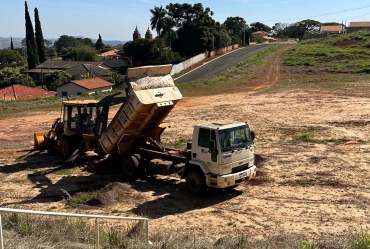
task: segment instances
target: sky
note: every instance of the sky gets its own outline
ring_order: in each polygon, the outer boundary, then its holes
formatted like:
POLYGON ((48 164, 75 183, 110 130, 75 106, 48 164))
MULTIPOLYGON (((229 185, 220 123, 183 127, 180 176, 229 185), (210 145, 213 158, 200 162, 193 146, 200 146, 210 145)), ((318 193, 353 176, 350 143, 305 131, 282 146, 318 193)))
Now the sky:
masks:
MULTIPOLYGON (((151 15, 150 10, 157 6, 165 6, 171 2, 163 0, 27 0, 30 15, 34 26, 34 8, 38 8, 44 38, 48 39, 53 38, 58 39, 61 35, 80 36, 96 39, 100 33, 103 40, 113 40, 130 41, 136 26, 137 26, 143 38, 150 24, 151 15)), ((214 12, 213 19, 221 23, 225 21, 227 17, 233 17, 238 16, 244 18, 248 24, 255 22, 261 22, 271 27, 277 22, 292 23, 306 19, 311 19, 323 22, 331 22, 348 23, 354 21, 370 21, 370 0, 358 0, 354 1, 342 0, 226 0, 219 1, 215 0, 189 1, 185 2, 191 4, 202 2, 203 7, 208 7, 214 12)), ((24 1, 18 0, 0 0, 0 37, 25 37, 24 1)), ((174 3, 186 3, 183 1, 175 1, 174 3)), ((156 31, 152 31, 154 37, 156 31)))

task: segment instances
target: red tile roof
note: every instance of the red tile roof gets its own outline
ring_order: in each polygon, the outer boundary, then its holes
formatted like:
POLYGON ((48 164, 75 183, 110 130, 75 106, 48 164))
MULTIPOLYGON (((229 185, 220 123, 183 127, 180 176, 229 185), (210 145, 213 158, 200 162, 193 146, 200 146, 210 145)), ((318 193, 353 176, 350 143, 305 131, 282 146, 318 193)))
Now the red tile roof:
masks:
POLYGON ((370 22, 350 22, 349 27, 370 27, 370 22))
POLYGON ((119 56, 115 53, 119 51, 120 50, 114 49, 100 54, 98 55, 104 57, 111 56, 119 56))
POLYGON ((114 85, 113 84, 107 81, 100 78, 92 78, 90 79, 76 80, 72 80, 71 82, 80 86, 84 88, 89 90, 106 87, 110 87, 114 85))
POLYGON ((322 27, 321 25, 320 32, 335 32, 339 33, 339 32, 344 30, 344 27, 341 25, 335 25, 329 26, 331 25, 325 26, 323 25, 322 27))
POLYGON ((12 100, 23 99, 42 98, 51 96, 55 96, 56 92, 39 89, 34 88, 17 84, 4 88, 0 89, 0 99, 3 100, 12 100))

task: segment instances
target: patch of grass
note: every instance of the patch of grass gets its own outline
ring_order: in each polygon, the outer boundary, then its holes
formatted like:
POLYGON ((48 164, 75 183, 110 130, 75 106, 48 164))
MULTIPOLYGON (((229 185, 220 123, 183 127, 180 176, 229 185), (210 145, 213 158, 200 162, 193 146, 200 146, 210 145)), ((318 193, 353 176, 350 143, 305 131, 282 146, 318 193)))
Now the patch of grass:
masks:
POLYGON ((86 203, 89 200, 97 196, 98 194, 98 192, 94 191, 96 192, 82 192, 75 194, 72 198, 67 201, 66 205, 71 208, 77 208, 82 204, 86 203))
POLYGON ((370 233, 363 233, 355 237, 354 238, 352 244, 352 249, 366 249, 370 248, 370 233))
POLYGON ((300 136, 300 140, 304 141, 305 142, 313 142, 315 141, 313 135, 314 134, 308 133, 304 133, 300 136))
POLYGON ((54 175, 68 175, 68 176, 72 175, 72 170, 70 169, 63 169, 53 172, 54 175))

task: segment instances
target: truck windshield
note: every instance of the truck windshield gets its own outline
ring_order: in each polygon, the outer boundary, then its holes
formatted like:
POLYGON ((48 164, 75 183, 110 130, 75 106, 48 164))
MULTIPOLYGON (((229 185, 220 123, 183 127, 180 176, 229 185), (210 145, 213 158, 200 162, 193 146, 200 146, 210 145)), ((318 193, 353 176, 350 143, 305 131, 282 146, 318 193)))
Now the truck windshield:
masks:
POLYGON ((219 141, 221 146, 221 150, 223 151, 227 151, 237 147, 244 147, 249 144, 253 142, 251 136, 249 127, 246 125, 242 126, 241 126, 223 130, 219 130, 218 134, 219 136, 219 141))

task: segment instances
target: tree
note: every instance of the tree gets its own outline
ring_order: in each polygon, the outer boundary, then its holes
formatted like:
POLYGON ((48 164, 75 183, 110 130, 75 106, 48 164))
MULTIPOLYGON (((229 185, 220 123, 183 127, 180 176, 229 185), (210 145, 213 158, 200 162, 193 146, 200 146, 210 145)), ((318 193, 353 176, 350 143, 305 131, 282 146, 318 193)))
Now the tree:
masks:
POLYGON ((63 48, 70 47, 79 47, 82 45, 80 41, 75 38, 76 37, 66 35, 62 35, 54 42, 54 46, 55 46, 58 53, 61 53, 63 48))
POLYGON ((41 25, 41 21, 40 23, 38 9, 36 8, 34 9, 35 19, 35 34, 36 42, 38 50, 38 58, 40 63, 46 62, 47 58, 44 39, 42 30, 41 25))
POLYGON ((31 78, 21 73, 22 68, 20 67, 6 67, 0 70, 0 87, 6 87, 15 84, 19 84, 33 87, 36 85, 35 84, 31 78))
POLYGON ((9 49, 3 49, 1 50, 0 51, 0 64, 6 66, 11 65, 22 66, 26 64, 26 62, 19 52, 20 51, 9 49))
POLYGON ((250 26, 252 32, 261 31, 270 32, 271 30, 272 29, 268 26, 262 23, 258 22, 253 22, 255 23, 251 23, 250 26))
POLYGON ((231 39, 229 35, 225 29, 222 29, 216 33, 215 34, 215 39, 214 43, 215 49, 220 49, 231 45, 231 39))
POLYGON ((84 46, 80 47, 63 47, 62 52, 62 56, 63 60, 80 61, 98 61, 100 60, 95 49, 89 46, 84 46))
POLYGON ((299 23, 294 23, 284 29, 283 34, 282 32, 284 38, 285 37, 296 38, 300 38, 305 34, 305 30, 301 27, 300 27, 299 23))
POLYGON ((165 19, 164 19, 167 12, 166 11, 162 6, 159 7, 155 6, 154 9, 150 9, 152 16, 150 20, 151 22, 151 28, 156 30, 157 33, 159 38, 158 46, 159 48, 159 56, 161 56, 162 48, 160 40, 161 36, 161 32, 162 30, 165 26, 165 19))
POLYGON ((172 37, 176 38, 176 32, 172 30, 176 25, 176 23, 172 17, 166 16, 168 17, 164 17, 164 27, 163 29, 167 36, 168 47, 171 49, 171 43, 172 37))
POLYGON ((181 61, 181 57, 179 53, 175 52, 170 49, 165 49, 162 54, 159 58, 159 62, 162 64, 173 64, 177 62, 181 61))
POLYGON ((10 49, 13 50, 14 50, 14 47, 12 37, 10 38, 11 40, 10 49))
POLYGON ((238 16, 236 17, 228 17, 223 24, 223 25, 228 32, 234 36, 239 36, 244 30, 247 26, 246 22, 244 19, 244 18, 238 16))
POLYGON ((99 37, 95 44, 95 47, 97 51, 99 51, 103 48, 104 44, 102 41, 101 35, 99 33, 99 37))
POLYGON ((121 75, 118 73, 114 72, 109 75, 109 80, 112 84, 113 83, 115 89, 121 82, 121 75))
POLYGON ((212 48, 212 45, 215 38, 216 24, 212 17, 213 13, 209 8, 203 8, 201 2, 193 5, 189 4, 171 4, 167 5, 168 15, 174 19, 177 24, 178 29, 177 31, 178 37, 176 41, 172 43, 173 45, 172 49, 176 52, 179 52, 183 57, 189 58, 212 48))
POLYGON ((25 16, 26 36, 27 54, 27 58, 28 68, 31 69, 36 67, 38 63, 38 54, 36 42, 34 34, 33 27, 29 14, 28 9, 27 3, 25 0, 25 16))
POLYGON ((222 25, 227 31, 231 37, 232 41, 233 44, 237 44, 242 45, 242 41, 246 42, 246 37, 244 36, 249 34, 250 33, 246 30, 250 30, 245 20, 241 17, 236 16, 238 17, 228 17, 222 25))
POLYGON ((49 90, 53 90, 55 91, 57 87, 63 84, 70 82, 72 76, 64 71, 60 70, 57 70, 53 72, 45 75, 45 84, 48 89, 49 90))
POLYGON ((298 27, 304 30, 305 32, 310 33, 318 33, 318 30, 319 32, 321 26, 321 22, 309 19, 305 19, 307 20, 303 20, 297 23, 298 27))
POLYGON ((139 64, 144 64, 148 59, 153 58, 153 57, 156 52, 155 45, 155 41, 151 41, 147 39, 137 39, 137 40, 125 43, 123 47, 125 56, 128 57, 132 57, 132 60, 141 63, 139 64))
POLYGON ((272 32, 275 37, 283 38, 285 34, 284 33, 285 28, 286 28, 290 25, 287 23, 283 23, 279 22, 281 23, 275 23, 275 24, 272 28, 272 32))

